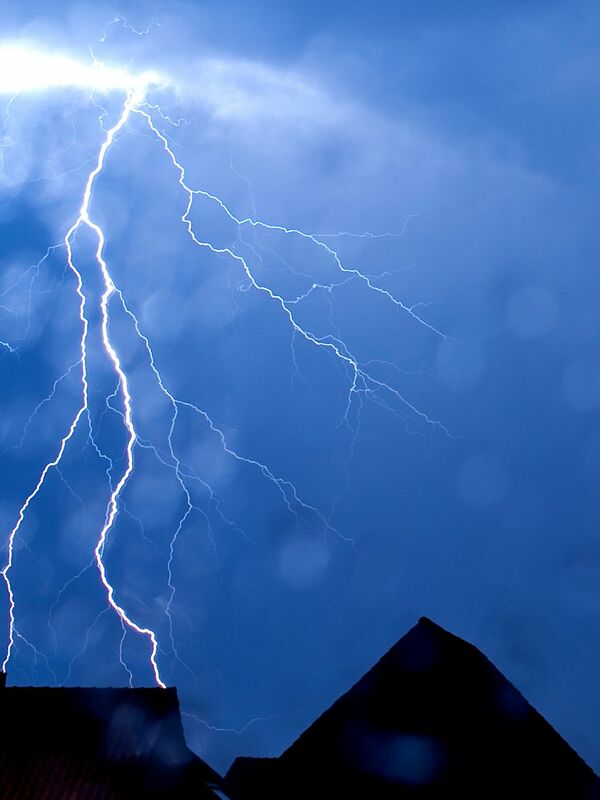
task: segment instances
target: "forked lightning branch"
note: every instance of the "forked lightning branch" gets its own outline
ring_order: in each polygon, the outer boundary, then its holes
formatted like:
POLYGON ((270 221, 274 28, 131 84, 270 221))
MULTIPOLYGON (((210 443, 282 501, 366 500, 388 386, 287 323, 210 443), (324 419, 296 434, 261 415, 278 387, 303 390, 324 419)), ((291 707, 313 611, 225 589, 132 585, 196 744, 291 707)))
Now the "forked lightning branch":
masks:
MULTIPOLYGON (((356 357, 349 346, 336 332, 320 336, 298 320, 298 306, 316 291, 328 292, 355 280, 438 337, 445 336, 366 272, 344 264, 338 252, 320 236, 297 228, 237 216, 220 198, 206 190, 189 186, 185 169, 158 122, 166 119, 155 99, 170 80, 153 71, 135 75, 121 68, 111 68, 93 59, 86 64, 63 55, 47 53, 35 46, 16 43, 0 46, 0 93, 10 101, 22 93, 37 93, 42 104, 44 92, 69 88, 97 94, 117 94, 123 98, 118 120, 106 130, 82 189, 78 214, 62 237, 67 266, 73 278, 79 319, 80 399, 77 411, 56 443, 54 457, 41 467, 19 509, 13 527, 5 534, 6 560, 1 571, 8 595, 9 617, 8 643, 2 666, 5 671, 13 652, 18 631, 18 601, 10 576, 15 564, 15 541, 51 471, 59 467, 77 430, 88 424, 90 441, 104 458, 93 438, 90 419, 90 385, 88 358, 91 313, 99 314, 102 349, 116 383, 121 409, 119 413, 126 439, 122 473, 112 482, 103 525, 98 532, 92 561, 103 587, 108 609, 117 615, 124 629, 147 640, 149 662, 157 684, 165 687, 160 664, 161 647, 154 629, 140 624, 126 608, 110 578, 103 558, 106 542, 117 521, 122 493, 136 471, 136 402, 129 377, 111 333, 111 312, 116 306, 129 317, 138 340, 143 345, 155 383, 171 408, 166 465, 173 470, 185 501, 185 510, 175 525, 165 570, 170 594, 164 612, 168 618, 172 651, 176 652, 171 614, 176 589, 172 571, 175 543, 194 506, 188 480, 195 479, 183 465, 173 440, 181 408, 199 415, 228 458, 234 459, 246 469, 255 470, 275 487, 288 513, 345 538, 318 508, 304 499, 294 484, 261 461, 239 452, 230 443, 225 432, 194 398, 179 398, 172 392, 154 354, 149 334, 144 330, 113 275, 104 250, 110 231, 102 228, 94 216, 93 199, 97 181, 106 168, 115 142, 134 117, 140 119, 154 138, 186 202, 181 221, 195 246, 226 258, 237 267, 250 289, 264 296, 280 314, 294 336, 325 352, 342 366, 347 377, 347 396, 341 415, 352 438, 357 432, 350 419, 351 408, 370 400, 398 415, 398 409, 425 427, 447 430, 408 400, 396 386, 381 379, 356 357), (197 195, 218 207, 236 226, 268 229, 286 236, 303 238, 329 258, 337 276, 333 282, 312 282, 302 294, 288 298, 257 278, 249 261, 232 247, 216 245, 196 232, 190 215, 197 195), (96 299, 89 297, 74 249, 75 235, 85 227, 95 238, 94 263, 103 289, 96 299)), ((121 652, 119 658, 132 679, 121 652)))

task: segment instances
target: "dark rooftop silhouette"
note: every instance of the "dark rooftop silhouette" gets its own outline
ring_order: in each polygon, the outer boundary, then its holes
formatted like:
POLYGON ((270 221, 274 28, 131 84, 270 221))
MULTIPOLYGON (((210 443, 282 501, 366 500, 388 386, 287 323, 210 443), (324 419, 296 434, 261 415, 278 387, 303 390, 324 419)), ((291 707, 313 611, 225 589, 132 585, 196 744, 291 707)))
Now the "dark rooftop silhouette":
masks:
POLYGON ((258 798, 334 798, 357 797, 367 800, 394 798, 557 798, 569 800, 600 798, 600 780, 575 752, 479 650, 423 617, 359 682, 329 708, 277 759, 237 758, 225 778, 232 797, 248 800, 258 798))
POLYGON ((6 676, 2 673, 0 688, 0 797, 4 800, 99 800, 151 798, 195 798, 202 800, 219 797, 209 787, 219 787, 221 778, 186 746, 182 728, 176 689, 143 689, 5 687, 6 676))
POLYGON ((600 798, 600 779, 510 683, 476 648, 423 617, 362 679, 326 711, 278 759, 237 758, 224 780, 186 747, 176 689, 110 689, 5 687, 5 675, 0 672, 0 797, 4 800, 140 800, 147 798, 205 800, 230 797, 239 800, 306 800, 435 798, 559 798, 581 800, 600 798))

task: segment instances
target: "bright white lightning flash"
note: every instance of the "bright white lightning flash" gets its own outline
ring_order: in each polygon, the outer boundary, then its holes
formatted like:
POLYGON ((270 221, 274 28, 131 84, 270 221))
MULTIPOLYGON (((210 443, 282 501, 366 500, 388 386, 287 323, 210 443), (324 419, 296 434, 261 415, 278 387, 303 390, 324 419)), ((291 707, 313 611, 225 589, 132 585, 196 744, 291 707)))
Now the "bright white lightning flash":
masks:
MULTIPOLYGON (((116 379, 122 406, 120 413, 127 436, 124 471, 117 482, 110 481, 110 496, 105 518, 94 551, 94 560, 110 606, 118 616, 123 627, 147 638, 151 648, 150 662, 156 683, 165 687, 158 665, 159 647, 157 636, 151 628, 138 625, 117 601, 103 561, 106 540, 117 519, 123 490, 134 472, 134 451, 136 446, 149 447, 162 462, 173 469, 186 499, 186 508, 172 539, 167 567, 170 595, 166 610, 170 628, 172 650, 177 657, 170 613, 175 591, 171 570, 175 542, 187 518, 195 508, 186 481, 200 479, 185 468, 174 450, 173 437, 180 409, 188 409, 201 416, 227 455, 260 472, 280 493, 290 513, 315 516, 326 529, 337 532, 316 508, 302 500, 293 484, 274 474, 266 464, 237 452, 230 446, 224 433, 205 411, 192 402, 176 398, 168 388, 156 364, 150 342, 114 280, 104 256, 105 232, 91 217, 92 197, 96 180, 103 172, 108 154, 118 135, 134 114, 143 120, 177 173, 177 180, 188 201, 182 220, 190 237, 197 246, 228 258, 238 265, 250 288, 265 296, 279 308, 293 333, 315 347, 324 349, 346 367, 349 385, 344 419, 347 423, 352 400, 367 398, 396 413, 387 398, 393 398, 426 424, 446 430, 438 421, 431 419, 407 400, 395 387, 377 378, 368 371, 368 364, 361 364, 338 334, 319 336, 301 325, 294 314, 297 306, 314 291, 322 290, 328 293, 352 280, 357 280, 434 334, 444 338, 443 334, 385 289, 378 286, 370 275, 344 266, 336 250, 311 233, 249 218, 240 219, 217 197, 204 190, 191 188, 187 182, 185 169, 176 157, 167 137, 156 126, 151 112, 162 116, 160 109, 144 102, 149 86, 168 83, 153 72, 134 76, 123 70, 108 68, 97 62, 86 66, 66 57, 46 54, 16 45, 0 45, 0 93, 14 94, 26 91, 43 91, 60 87, 73 87, 101 92, 121 91, 126 95, 118 120, 108 129, 86 180, 77 218, 64 236, 68 267, 75 278, 81 326, 80 361, 69 369, 81 366, 81 403, 58 447, 55 457, 45 465, 35 486, 19 510, 16 523, 9 534, 7 563, 0 573, 6 584, 9 601, 9 642, 2 669, 6 670, 18 632, 15 621, 15 600, 9 574, 14 561, 14 543, 31 504, 44 486, 48 473, 58 466, 83 417, 90 416, 88 391, 87 344, 89 327, 83 278, 74 258, 73 241, 78 229, 87 228, 96 238, 95 260, 104 285, 100 301, 102 343, 116 379), (330 257, 339 274, 339 280, 326 284, 314 283, 303 295, 287 299, 256 279, 249 262, 234 249, 216 246, 198 237, 190 219, 194 198, 199 195, 216 204, 239 226, 262 227, 307 239, 330 257), (167 460, 151 444, 140 441, 135 426, 129 380, 110 335, 110 299, 117 297, 126 314, 132 319, 136 332, 146 349, 150 367, 161 391, 172 407, 167 460)), ((224 521, 231 524, 223 515, 210 487, 204 484, 224 521)), ((90 421, 90 440, 99 455, 112 463, 98 448, 93 438, 90 421)))
POLYGON ((121 68, 111 68, 94 59, 90 65, 60 54, 44 52, 25 42, 0 44, 0 94, 16 94, 26 92, 39 92, 63 88, 70 88, 96 91, 100 93, 122 90, 143 95, 149 86, 161 83, 161 79, 157 73, 150 71, 137 75, 132 74, 121 68))

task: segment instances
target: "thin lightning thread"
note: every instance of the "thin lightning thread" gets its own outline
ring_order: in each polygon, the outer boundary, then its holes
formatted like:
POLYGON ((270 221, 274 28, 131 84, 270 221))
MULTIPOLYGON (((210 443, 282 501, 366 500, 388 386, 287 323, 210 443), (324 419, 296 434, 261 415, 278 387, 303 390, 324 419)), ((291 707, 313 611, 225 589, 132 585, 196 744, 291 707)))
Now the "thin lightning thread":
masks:
POLYGON ((35 418, 44 406, 52 402, 57 392, 59 385, 70 376, 75 369, 81 365, 81 358, 76 363, 71 365, 61 376, 54 381, 52 389, 50 393, 38 403, 26 421, 18 444, 9 449, 17 449, 22 447, 27 436, 30 426, 35 418))
MULTIPOLYGON (((5 672, 13 650, 15 638, 15 601, 13 589, 9 577, 9 572, 13 566, 14 552, 14 544, 30 504, 40 492, 51 469, 57 466, 61 461, 68 443, 72 438, 78 426, 80 419, 87 409, 88 397, 87 367, 86 358, 86 347, 89 325, 85 312, 86 306, 86 299, 83 289, 82 276, 74 266, 72 260, 71 237, 77 226, 74 226, 67 234, 64 240, 68 255, 68 264, 76 279, 76 292, 79 298, 79 316, 82 326, 82 335, 80 343, 81 363, 82 372, 81 377, 83 392, 82 402, 73 419, 66 434, 62 439, 55 458, 45 465, 33 490, 28 496, 18 512, 17 521, 8 536, 7 561, 0 573, 6 586, 9 603, 9 637, 6 655, 2 664, 2 671, 5 672)), ((43 260, 50 254, 52 248, 49 248, 43 260)))
POLYGON ((74 654, 69 664, 66 676, 60 685, 63 686, 67 685, 70 679, 72 671, 76 661, 84 654, 87 649, 92 632, 103 616, 107 614, 109 609, 105 608, 99 612, 93 622, 89 626, 86 631, 83 644, 79 650, 74 654))
POLYGON ((213 732, 220 733, 232 733, 241 736, 251 727, 261 722, 266 722, 277 718, 279 715, 258 716, 251 719, 241 726, 237 728, 233 727, 221 727, 215 726, 194 714, 184 711, 180 713, 182 717, 186 717, 193 720, 213 732))
MULTIPOLYGON (((18 287, 21 282, 31 275, 28 290, 27 323, 26 329, 20 341, 24 341, 27 337, 31 329, 31 316, 34 287, 35 282, 39 275, 42 266, 57 249, 64 247, 64 241, 48 247, 44 255, 37 263, 30 266, 15 280, 10 284, 4 288, 0 295, 0 300, 5 298, 10 292, 18 287)), ((0 344, 4 345, 11 353, 16 354, 19 349, 19 345, 15 346, 5 342, 0 342, 0 344)), ((16 314, 17 312, 2 304, 0 308, 11 314, 16 314)), ((43 292, 46 293, 54 290, 48 289, 43 292)))
MULTIPOLYGON (((414 313, 414 307, 408 306, 398 299, 390 292, 372 283, 371 277, 357 269, 344 266, 338 253, 314 234, 297 229, 268 223, 248 217, 241 219, 235 216, 220 198, 204 190, 193 190, 184 187, 194 195, 200 195, 218 204, 230 219, 240 227, 249 225, 255 228, 259 227, 272 231, 276 231, 310 240, 320 248, 325 250, 334 260, 339 271, 364 282, 371 290, 384 296, 401 310, 409 314, 417 322, 447 341, 446 335, 418 315, 414 313)), ((319 288, 331 290, 338 284, 323 285, 315 284, 313 288, 319 288)), ((338 236, 347 235, 339 232, 338 236)), ((191 212, 191 204, 187 212, 191 212)))
POLYGON ((56 456, 43 469, 33 491, 28 496, 19 511, 16 524, 10 532, 8 539, 8 555, 6 564, 0 573, 6 585, 9 601, 9 640, 6 655, 2 664, 2 671, 6 671, 14 643, 15 615, 15 601, 12 586, 8 574, 13 565, 14 549, 14 542, 24 520, 27 509, 40 492, 51 469, 57 466, 61 461, 68 442, 72 439, 79 422, 87 407, 87 395, 88 389, 86 363, 86 343, 88 331, 88 322, 85 316, 85 296, 82 290, 82 281, 81 276, 75 268, 71 266, 77 278, 77 293, 80 298, 80 317, 83 327, 83 332, 81 341, 83 401, 71 423, 67 433, 62 439, 56 456))
POLYGON ((7 174, 7 170, 6 172, 4 150, 11 147, 12 143, 11 137, 7 132, 9 127, 12 107, 18 97, 18 93, 13 93, 8 102, 5 111, 5 118, 1 128, 0 129, 0 181, 6 180, 7 174))
POLYGON ((15 636, 33 651, 34 659, 34 673, 37 667, 37 662, 40 660, 44 662, 49 673, 57 684, 58 682, 57 675, 51 667, 47 657, 36 648, 34 644, 24 637, 19 631, 15 630, 15 636))
POLYGON ((106 24, 99 40, 100 43, 105 43, 108 33, 108 29, 112 26, 120 25, 123 29, 140 37, 148 35, 154 27, 163 27, 157 20, 153 18, 149 25, 143 29, 138 29, 131 25, 126 17, 119 15, 106 24))

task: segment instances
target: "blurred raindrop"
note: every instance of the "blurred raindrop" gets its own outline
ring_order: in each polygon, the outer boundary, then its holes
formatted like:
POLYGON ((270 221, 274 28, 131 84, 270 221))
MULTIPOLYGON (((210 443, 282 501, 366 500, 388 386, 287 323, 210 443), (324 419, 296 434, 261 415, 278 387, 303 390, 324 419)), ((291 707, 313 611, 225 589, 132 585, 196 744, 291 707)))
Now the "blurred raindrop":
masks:
POLYGON ((431 783, 443 771, 446 759, 444 749, 441 743, 430 737, 416 734, 401 734, 382 738, 378 737, 371 742, 366 765, 369 771, 379 775, 389 780, 394 780, 404 784, 419 785, 431 783))
POLYGON ((529 339, 546 335, 553 329, 557 321, 559 313, 559 307, 554 293, 546 287, 533 286, 523 288, 513 294, 509 301, 507 311, 507 320, 509 328, 520 338, 529 339))
POLYGON ((326 541, 322 539, 309 539, 298 536, 287 543, 281 551, 279 561, 280 574, 284 582, 295 588, 309 588, 315 586, 323 580, 330 560, 330 553, 326 541))

